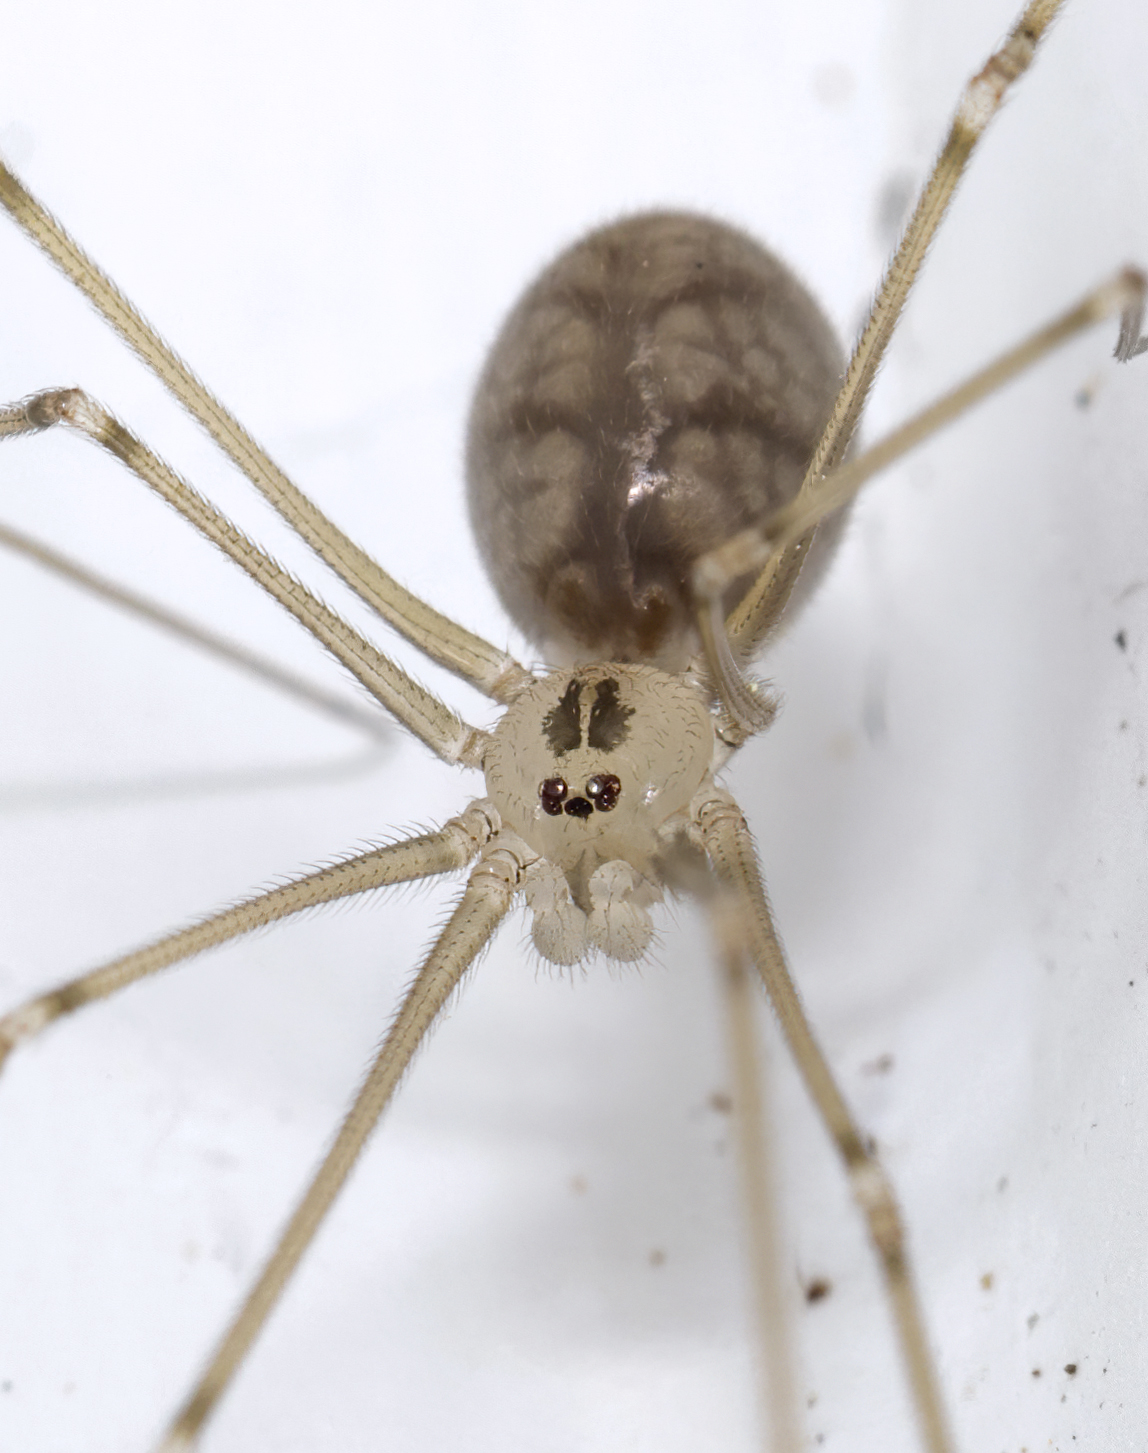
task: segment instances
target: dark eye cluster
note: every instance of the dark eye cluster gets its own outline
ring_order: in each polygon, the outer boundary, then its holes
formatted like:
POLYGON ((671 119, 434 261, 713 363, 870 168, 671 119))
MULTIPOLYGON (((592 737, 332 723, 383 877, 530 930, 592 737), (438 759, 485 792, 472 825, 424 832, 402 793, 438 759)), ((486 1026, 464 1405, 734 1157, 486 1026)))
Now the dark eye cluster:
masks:
POLYGON ((621 782, 614 774, 596 774, 586 781, 585 796, 570 796, 568 786, 564 779, 556 777, 548 779, 540 785, 539 794, 543 810, 549 815, 558 816, 564 814, 580 818, 588 818, 595 809, 603 812, 612 810, 618 801, 621 791, 621 782))

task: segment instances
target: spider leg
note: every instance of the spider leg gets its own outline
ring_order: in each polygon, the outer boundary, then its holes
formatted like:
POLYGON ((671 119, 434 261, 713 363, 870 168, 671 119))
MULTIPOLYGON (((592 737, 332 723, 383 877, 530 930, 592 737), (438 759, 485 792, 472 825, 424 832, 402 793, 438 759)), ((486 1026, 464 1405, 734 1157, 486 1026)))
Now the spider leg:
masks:
MULTIPOLYGON (((854 459, 835 467, 780 509, 759 529, 747 530, 700 558, 695 568, 694 591, 699 601, 705 602, 701 617, 708 627, 703 639, 715 639, 719 652, 724 644, 732 667, 735 653, 747 658, 760 644, 747 624, 742 632, 732 629, 733 643, 725 641, 720 614, 721 595, 730 582, 759 565, 784 574, 788 553, 809 538, 815 526, 850 502, 868 480, 1081 332, 1117 313, 1121 318, 1116 357, 1125 362, 1148 349, 1148 340, 1140 337, 1148 281, 1139 269, 1126 267, 1085 296, 1078 304, 1004 353, 854 459)), ((749 731, 764 729, 750 722, 749 731)))
POLYGON ((754 1305, 761 1351, 762 1400, 771 1453, 796 1453, 803 1447, 797 1390, 798 1386, 783 1262, 777 1175, 769 1112, 765 1100, 766 1073, 761 1036, 756 1020, 758 1000, 737 935, 728 932, 725 918, 717 912, 715 926, 720 945, 719 964, 733 1082, 732 1117, 737 1138, 754 1305))
POLYGON ((690 808, 695 830, 720 882, 728 889, 728 918, 741 934, 744 950, 757 967, 786 1040, 804 1082, 846 1166, 853 1195, 865 1217, 871 1241, 877 1251, 924 1442, 930 1453, 953 1453, 950 1438, 910 1262, 902 1220, 889 1180, 850 1113, 808 1022, 778 940, 756 862, 754 844, 742 812, 728 794, 713 787, 701 791, 690 808))
MULTIPOLYGON (((883 278, 866 325, 856 345, 831 416, 803 479, 798 497, 811 490, 822 476, 841 462, 855 434, 867 397, 925 256, 977 144, 1003 102, 1010 87, 1030 66, 1041 40, 1064 0, 1030 0, 1003 44, 967 84, 960 99, 949 132, 883 278)), ((807 536, 786 551, 782 561, 769 564, 730 616, 726 626, 732 636, 744 642, 760 643, 780 618, 791 595, 811 540, 807 536)))
POLYGON ((202 1428, 245 1357, 350 1172, 421 1042, 465 973, 496 930, 508 910, 521 879, 528 853, 524 844, 504 833, 492 839, 482 854, 451 917, 408 992, 333 1143, 257 1281, 160 1445, 160 1453, 181 1453, 194 1447, 202 1428))
POLYGON ((108 411, 77 388, 44 392, 0 411, 0 439, 37 432, 57 424, 73 428, 114 455, 218 547, 288 611, 411 732, 447 762, 480 766, 486 734, 467 725, 442 702, 410 677, 262 551, 108 411))
POLYGON ((0 1018, 0 1069, 15 1046, 34 1037, 57 1019, 85 1005, 107 997, 137 981, 237 937, 310 908, 389 885, 440 875, 467 865, 498 829, 498 820, 489 803, 478 800, 438 830, 364 852, 243 901, 31 999, 0 1018))
POLYGON ((266 499, 327 565, 389 624, 431 658, 498 701, 508 702, 534 679, 515 659, 441 614, 400 585, 344 533, 285 475, 237 419, 219 402, 47 210, 27 190, 17 177, 0 161, 0 205, 89 300, 266 499))
POLYGON ((80 562, 7 525, 0 522, 0 545, 100 599, 160 628, 342 722, 353 725, 375 740, 386 740, 390 729, 384 717, 343 695, 330 692, 242 644, 205 627, 166 606, 85 567, 80 562))
MULTIPOLYGON (((888 265, 867 321, 853 352, 829 420, 807 468, 794 502, 803 503, 843 460, 857 429, 868 395, 925 256, 975 148, 1013 84, 1030 66, 1043 36, 1064 0, 1030 0, 1003 44, 966 85, 943 146, 931 170, 898 247, 888 265)), ((698 561, 693 574, 698 621, 706 664, 734 731, 743 740, 768 726, 768 716, 742 678, 733 653, 749 661, 784 615, 812 540, 811 528, 781 547, 765 548, 758 531, 749 531, 698 561), (723 623, 720 608, 721 594, 735 578, 755 568, 761 573, 723 623)))

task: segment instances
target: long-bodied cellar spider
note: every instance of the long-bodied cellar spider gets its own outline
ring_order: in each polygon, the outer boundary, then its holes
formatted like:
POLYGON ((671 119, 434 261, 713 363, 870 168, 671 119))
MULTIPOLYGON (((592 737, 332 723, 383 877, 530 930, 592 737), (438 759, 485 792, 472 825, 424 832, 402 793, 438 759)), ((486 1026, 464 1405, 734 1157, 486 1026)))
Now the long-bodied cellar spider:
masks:
MULTIPOLYGON (((1115 1240, 1133 1186, 1139 863, 1136 662, 1141 519, 1136 390, 1093 337, 989 405, 865 503, 836 579, 770 663, 788 707, 735 782, 760 836, 775 905, 815 1023, 897 1178, 950 1376, 957 1433, 964 1447, 1135 1427, 1138 1238, 1115 1240)), ((520 14, 438 15, 428 31, 372 35, 366 16, 234 33, 223 55, 209 24, 164 46, 135 13, 5 42, 6 146, 94 252, 271 448, 417 590, 496 640, 506 631, 451 516, 464 389, 501 312, 529 269, 586 223, 643 203, 680 201, 742 221, 800 267, 846 334, 880 263, 875 201, 902 170, 926 162, 962 82, 1013 15, 988 5, 954 17, 818 11, 807 34, 779 32, 793 18, 740 9, 701 43, 694 20, 584 15, 578 37, 537 34, 520 14), (649 133, 650 93, 585 127, 618 89, 605 35, 635 61, 656 45, 659 126, 649 133), (239 212, 196 235, 186 222, 233 189, 239 212), (408 530, 373 483, 393 480, 416 507, 408 530), (148 69, 120 82, 129 30, 148 69)), ((653 969, 569 986, 530 973, 509 931, 422 1062, 294 1297, 212 1431, 212 1446, 365 1447, 545 1441, 559 1447, 752 1445, 752 1406, 725 1131, 710 1098, 726 1084, 700 933, 683 914, 653 969)), ((5 1334, 1 1416, 18 1448, 144 1446, 245 1282, 319 1147, 438 909, 391 893, 378 906, 293 926, 85 1016, 11 1066, 4 1080, 5 1334)), ((31 740, 5 749, 16 779, 5 835, 5 1003, 251 885, 399 824, 443 818, 458 807, 458 781, 398 742, 386 775, 322 791, 304 775, 284 793, 138 792, 155 777, 215 778, 358 752, 262 694, 14 568, 6 679, 37 684, 6 696, 5 730, 27 717, 31 740)), ((969 177, 876 397, 872 434, 1074 297, 1137 247, 1139 17, 1121 10, 1069 14, 969 177)), ((800 1091, 782 1084, 794 1275, 834 1287, 801 1321, 812 1428, 862 1448, 912 1436, 863 1238, 800 1091)), ((194 614, 298 647, 289 626, 91 450, 47 439, 5 456, 5 509, 110 572, 179 597, 194 614)), ((292 552, 61 283, 5 232, 5 399, 42 382, 84 382, 283 555, 292 552)))

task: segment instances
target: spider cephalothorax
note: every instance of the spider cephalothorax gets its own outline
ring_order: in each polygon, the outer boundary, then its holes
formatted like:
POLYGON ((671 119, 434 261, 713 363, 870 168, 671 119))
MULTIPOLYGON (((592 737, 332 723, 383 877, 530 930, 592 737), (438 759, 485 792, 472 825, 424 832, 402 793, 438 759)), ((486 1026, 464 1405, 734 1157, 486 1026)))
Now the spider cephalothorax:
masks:
POLYGON ((524 889, 533 915, 533 940, 545 958, 564 964, 578 961, 595 949, 621 961, 641 958, 653 933, 646 908, 661 898, 662 862, 675 836, 685 832, 684 810, 714 766, 715 732, 704 694, 685 678, 643 666, 611 662, 544 677, 515 700, 495 729, 484 762, 488 792, 503 821, 539 858, 528 870, 524 889))

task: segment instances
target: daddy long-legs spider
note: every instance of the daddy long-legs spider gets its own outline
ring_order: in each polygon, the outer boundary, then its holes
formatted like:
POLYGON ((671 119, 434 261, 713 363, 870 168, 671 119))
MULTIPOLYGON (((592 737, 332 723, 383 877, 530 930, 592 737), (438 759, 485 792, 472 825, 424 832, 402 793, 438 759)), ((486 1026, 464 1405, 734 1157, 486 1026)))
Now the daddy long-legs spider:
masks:
MULTIPOLYGON (((1137 935, 1135 621, 1140 509, 1136 390, 1093 336, 1011 389, 872 495, 822 600, 768 663, 788 706, 734 783, 758 830, 775 906, 815 1023, 897 1178, 939 1343, 955 1323, 954 1421, 964 1445, 1016 1418, 1016 1440, 1135 1394, 1127 1333, 1107 1373, 1099 1332, 1115 1327, 1139 1238, 1121 1253, 1092 1148, 1102 1134, 1114 1183, 1127 1190, 1136 973, 1111 958, 1137 935)), ((465 388, 499 315, 529 269, 586 223, 644 203, 685 202, 743 222, 799 267, 847 334, 886 248, 876 202, 928 160, 960 86, 1013 16, 989 5, 951 21, 901 10, 814 16, 808 34, 768 11, 731 10, 727 30, 586 12, 578 32, 537 33, 518 12, 446 13, 376 36, 356 14, 283 28, 261 16, 168 38, 134 10, 6 41, 7 149, 81 238, 278 456, 415 589, 497 641, 506 630, 462 540, 456 459, 465 388), (643 59, 659 90, 619 86, 643 59), (406 526, 381 480, 416 507, 406 526)), ((666 967, 569 988, 529 972, 508 930, 405 1093, 294 1295, 212 1432, 213 1444, 375 1447, 386 1417, 417 1448, 544 1427, 557 1446, 721 1442, 752 1426, 724 1128, 708 1097, 725 1084, 716 1026, 705 1032, 704 938, 685 916, 659 953, 666 967)), ((145 1441, 261 1257, 441 908, 390 893, 378 905, 282 929, 78 1019, 7 1068, 4 1092, 9 1246, 17 1260, 5 1313, 16 1368, 0 1409, 20 1447, 145 1441)), ((326 795, 304 777, 292 796, 109 792, 103 809, 70 784, 259 769, 358 750, 285 715, 276 701, 185 655, 163 685, 172 649, 13 568, 9 678, 37 684, 9 697, 5 726, 30 725, 4 759, 62 791, 12 796, 13 851, 5 860, 7 1003, 163 926, 395 824, 443 819, 459 805, 459 783, 407 742, 387 774, 326 795)), ((1068 14, 969 175, 874 401, 871 436, 1137 253, 1137 19, 1123 10, 1068 14)), ((903 1398, 862 1236, 813 1119, 783 1083, 794 1271, 834 1283, 804 1320, 814 1430, 884 1440, 903 1398)), ((48 439, 5 451, 5 507, 108 571, 190 601, 295 648, 291 627, 94 451, 48 439)), ((289 559, 300 558, 25 243, 5 232, 5 399, 44 383, 80 381, 289 559)))

